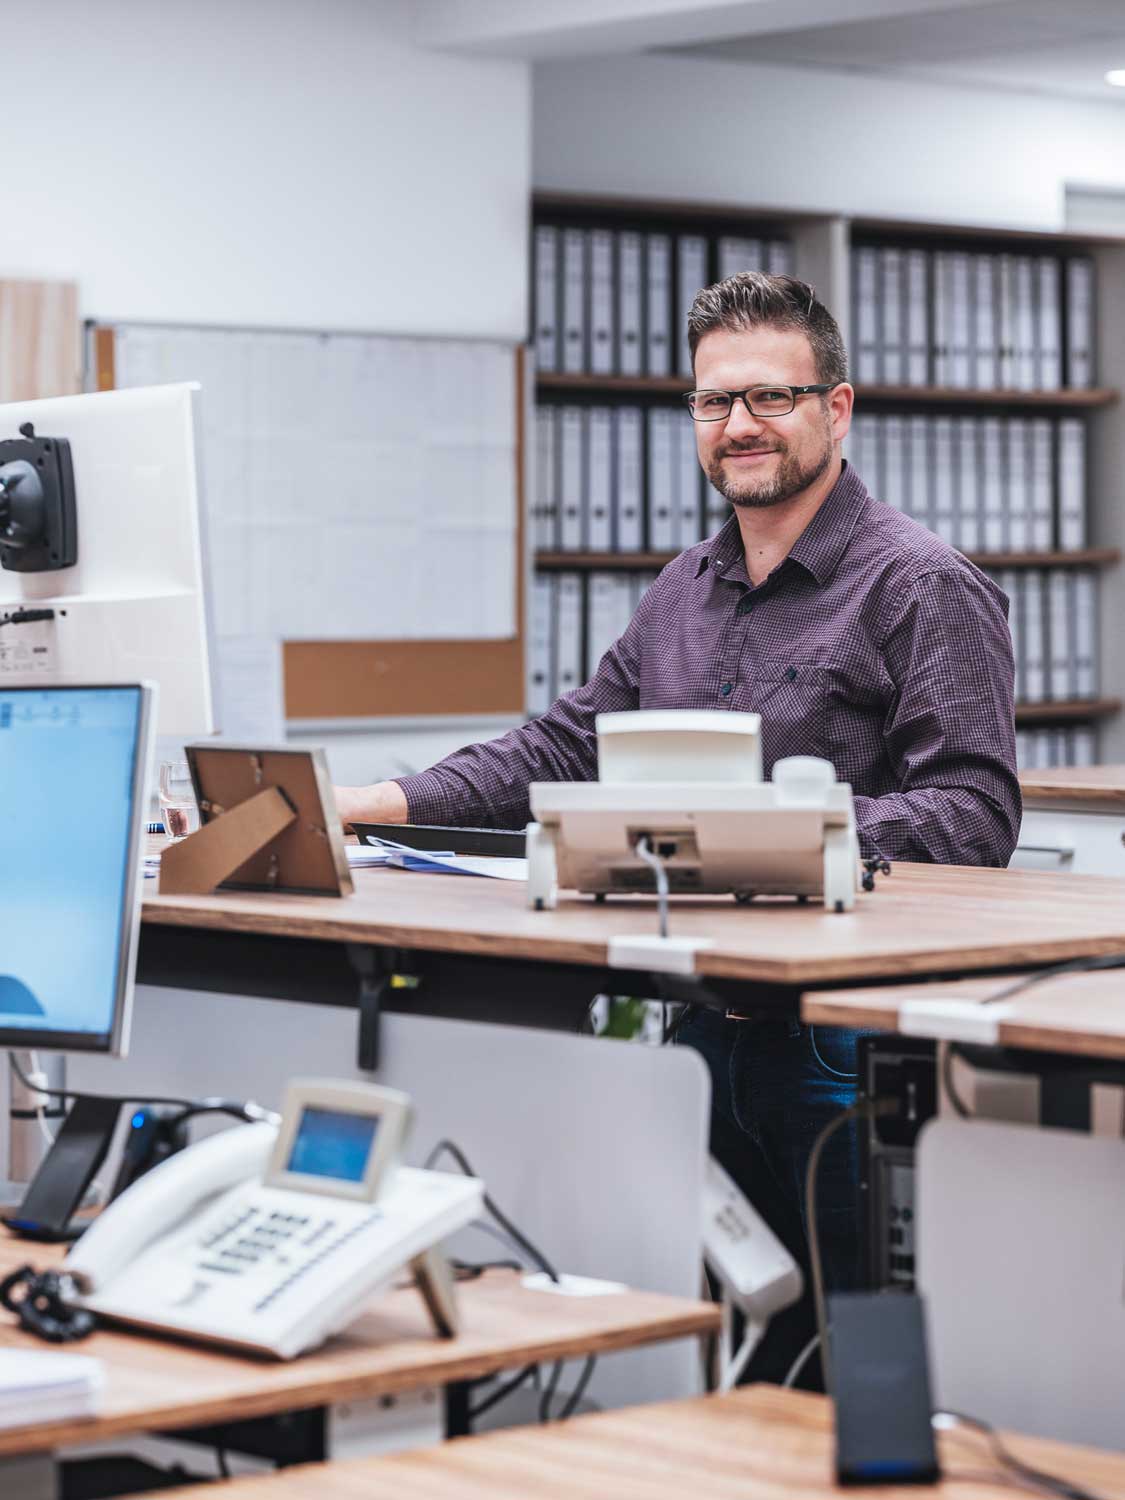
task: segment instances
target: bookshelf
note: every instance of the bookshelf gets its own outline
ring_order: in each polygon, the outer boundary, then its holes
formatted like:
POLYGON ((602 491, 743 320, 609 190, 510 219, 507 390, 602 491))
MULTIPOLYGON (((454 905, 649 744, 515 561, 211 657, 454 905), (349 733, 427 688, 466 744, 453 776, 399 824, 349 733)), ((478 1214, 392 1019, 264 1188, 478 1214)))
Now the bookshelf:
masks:
MULTIPOLYGON (((856 413, 912 420, 1013 424, 1014 429, 1052 424, 1052 533, 1049 545, 963 548, 972 561, 991 573, 1012 570, 1021 578, 1040 570, 1088 571, 1097 577, 1097 696, 1018 704, 1018 725, 1087 726, 1098 733, 1098 759, 1125 759, 1125 730, 1119 710, 1125 693, 1125 667, 1114 653, 1115 624, 1125 609, 1125 584, 1119 564, 1125 544, 1125 498, 1120 456, 1125 452, 1125 417, 1119 393, 1125 385, 1125 239, 1109 236, 869 219, 722 204, 549 194, 533 197, 532 239, 541 225, 655 234, 704 236, 708 244, 708 280, 719 276, 720 243, 725 236, 788 240, 790 269, 815 285, 838 319, 856 369, 853 286, 859 249, 873 246, 925 251, 932 267, 939 252, 1058 260, 1060 288, 1066 288, 1070 257, 1092 261, 1096 296, 1096 384, 1044 389, 982 389, 932 381, 935 359, 930 353, 930 383, 906 385, 869 379, 856 386, 856 413), (1061 426, 1085 432, 1087 526, 1082 545, 1062 546, 1058 530, 1058 456, 1061 426)), ((674 366, 662 373, 613 373, 604 369, 537 369, 532 383, 539 409, 580 411, 638 409, 645 423, 643 467, 646 507, 651 501, 650 410, 680 411, 690 378, 674 366)), ((529 566, 535 578, 578 577, 586 599, 597 575, 652 575, 699 537, 677 538, 671 547, 654 545, 650 526, 625 549, 545 538, 533 507, 528 530, 529 566)), ((678 330, 685 293, 676 289, 673 270, 671 321, 678 330)), ((704 513, 700 536, 714 532, 704 513)), ((1060 344, 1067 331, 1060 311, 1060 344)))

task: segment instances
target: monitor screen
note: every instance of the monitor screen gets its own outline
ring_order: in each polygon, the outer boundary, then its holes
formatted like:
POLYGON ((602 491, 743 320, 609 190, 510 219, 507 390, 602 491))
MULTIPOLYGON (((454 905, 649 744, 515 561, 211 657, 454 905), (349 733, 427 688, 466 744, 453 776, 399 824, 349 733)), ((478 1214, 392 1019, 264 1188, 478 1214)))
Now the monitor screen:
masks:
POLYGON ((377 1116, 307 1107, 302 1112, 286 1167, 289 1172, 357 1183, 363 1182, 379 1122, 377 1116))
POLYGON ((0 689, 0 918, 0 1046, 106 1049, 122 1041, 123 1017, 130 989, 137 872, 132 857, 137 845, 144 766, 139 766, 146 693, 138 686, 91 688, 0 689))

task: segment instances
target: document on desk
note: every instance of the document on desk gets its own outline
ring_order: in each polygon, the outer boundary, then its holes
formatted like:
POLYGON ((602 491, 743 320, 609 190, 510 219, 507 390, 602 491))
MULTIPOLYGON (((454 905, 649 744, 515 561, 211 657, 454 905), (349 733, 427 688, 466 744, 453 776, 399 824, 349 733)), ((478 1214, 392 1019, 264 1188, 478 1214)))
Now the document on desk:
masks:
POLYGON ((0 1351, 0 1428, 92 1416, 96 1413, 104 1383, 102 1361, 90 1357, 43 1350, 7 1348, 0 1351))
MULTIPOLYGON (((369 852, 376 856, 370 863, 423 872, 479 876, 514 881, 527 879, 527 860, 523 858, 482 855, 456 855, 452 853, 419 850, 390 840, 380 840, 369 834, 367 842, 371 847, 369 852)), ((349 846, 349 860, 356 850, 349 846)))

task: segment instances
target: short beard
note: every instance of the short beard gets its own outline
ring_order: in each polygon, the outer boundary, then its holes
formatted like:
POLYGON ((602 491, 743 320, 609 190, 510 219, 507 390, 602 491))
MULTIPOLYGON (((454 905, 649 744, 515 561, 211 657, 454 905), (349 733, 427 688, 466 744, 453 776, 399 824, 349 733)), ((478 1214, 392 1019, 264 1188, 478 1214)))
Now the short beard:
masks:
POLYGON ((776 473, 770 482, 748 493, 737 489, 725 479, 722 469, 722 459, 716 459, 709 469, 707 476, 710 483, 727 501, 737 508, 763 508, 778 505, 807 489, 827 471, 833 456, 833 445, 829 440, 820 456, 812 463, 803 467, 798 459, 790 453, 783 454, 776 473))

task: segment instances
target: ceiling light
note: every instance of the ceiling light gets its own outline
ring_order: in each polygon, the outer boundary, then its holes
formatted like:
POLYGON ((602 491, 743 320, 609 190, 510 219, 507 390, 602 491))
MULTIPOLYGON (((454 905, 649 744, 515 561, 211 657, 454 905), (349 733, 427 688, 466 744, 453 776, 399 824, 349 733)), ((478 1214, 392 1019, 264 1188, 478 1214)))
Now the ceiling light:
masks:
POLYGON ((1113 69, 1105 73, 1104 77, 1106 83, 1120 87, 1125 87, 1125 69, 1113 69))

